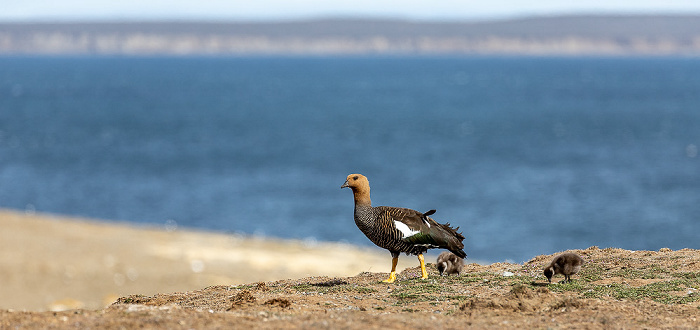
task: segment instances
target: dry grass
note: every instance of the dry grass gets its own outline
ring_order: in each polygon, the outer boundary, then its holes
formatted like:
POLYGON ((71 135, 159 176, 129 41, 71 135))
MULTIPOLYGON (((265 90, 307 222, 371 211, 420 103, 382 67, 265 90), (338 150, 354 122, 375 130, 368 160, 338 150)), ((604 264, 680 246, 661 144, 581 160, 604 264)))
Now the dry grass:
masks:
POLYGON ((265 328, 437 328, 558 328, 698 328, 700 311, 700 251, 687 249, 676 251, 633 251, 591 248, 576 251, 586 260, 581 272, 571 283, 549 285, 541 272, 543 267, 554 255, 539 256, 523 264, 496 263, 488 265, 467 264, 462 276, 440 277, 433 265, 429 265, 430 279, 419 280, 419 268, 409 268, 399 274, 397 283, 391 284, 381 283, 387 274, 364 272, 352 277, 309 277, 298 279, 255 283, 233 286, 217 285, 194 291, 122 297, 114 304, 102 310, 93 311, 81 310, 61 312, 0 312, 1 326, 6 327, 21 324, 37 328, 57 326, 148 328, 226 328, 231 326, 265 328))

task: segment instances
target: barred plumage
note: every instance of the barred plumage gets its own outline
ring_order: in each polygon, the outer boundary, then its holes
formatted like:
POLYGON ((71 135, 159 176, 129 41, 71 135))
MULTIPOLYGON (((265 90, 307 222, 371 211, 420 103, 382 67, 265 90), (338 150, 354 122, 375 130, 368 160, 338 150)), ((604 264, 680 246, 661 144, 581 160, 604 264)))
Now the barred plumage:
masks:
POLYGON ((427 278, 427 272, 424 265, 423 253, 432 248, 441 248, 448 249, 461 258, 467 257, 463 250, 464 236, 456 231, 460 228, 453 228, 448 224, 440 224, 428 216, 436 212, 433 210, 423 213, 410 209, 384 206, 372 207, 370 196, 370 188, 367 178, 360 174, 350 174, 341 188, 348 187, 352 189, 355 202, 354 220, 357 226, 372 242, 378 246, 389 250, 392 256, 392 271, 387 282, 393 282, 395 278, 395 270, 400 252, 417 255, 421 264, 422 278, 427 278))

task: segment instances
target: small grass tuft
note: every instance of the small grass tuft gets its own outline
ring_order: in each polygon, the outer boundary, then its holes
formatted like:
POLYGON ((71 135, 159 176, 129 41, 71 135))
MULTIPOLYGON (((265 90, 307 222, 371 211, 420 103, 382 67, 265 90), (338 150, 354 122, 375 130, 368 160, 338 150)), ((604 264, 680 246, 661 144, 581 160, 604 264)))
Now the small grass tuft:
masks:
POLYGON ((666 278, 669 271, 664 269, 657 265, 652 265, 638 268, 628 267, 624 267, 617 271, 612 273, 613 276, 616 276, 633 279, 659 279, 666 278))
POLYGON ((604 274, 607 270, 603 266, 596 264, 586 264, 576 276, 580 279, 587 282, 597 281, 602 279, 604 274))
POLYGON ((617 299, 623 299, 638 300, 647 298, 660 303, 669 304, 682 304, 700 300, 700 295, 694 294, 687 294, 686 291, 690 288, 696 289, 700 288, 700 280, 678 279, 663 281, 648 284, 638 287, 634 287, 626 284, 618 283, 599 285, 578 281, 562 284, 551 285, 550 289, 555 292, 561 292, 568 291, 580 293, 583 297, 590 298, 598 298, 611 297, 617 299))
POLYGON ((693 280, 700 281, 700 272, 680 272, 678 273, 674 273, 671 275, 677 278, 683 278, 693 280))

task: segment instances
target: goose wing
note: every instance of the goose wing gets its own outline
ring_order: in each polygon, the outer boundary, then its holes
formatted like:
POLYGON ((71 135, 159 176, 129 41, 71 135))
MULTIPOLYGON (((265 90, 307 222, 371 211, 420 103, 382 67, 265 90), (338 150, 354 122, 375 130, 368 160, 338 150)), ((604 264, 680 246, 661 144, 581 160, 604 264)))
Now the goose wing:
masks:
POLYGON ((434 210, 423 213, 410 209, 403 208, 383 207, 383 211, 387 214, 392 221, 395 227, 401 234, 400 240, 410 244, 424 246, 430 248, 446 248, 462 258, 467 256, 462 250, 464 246, 462 240, 465 238, 448 224, 445 225, 438 223, 426 214, 435 214, 434 210))

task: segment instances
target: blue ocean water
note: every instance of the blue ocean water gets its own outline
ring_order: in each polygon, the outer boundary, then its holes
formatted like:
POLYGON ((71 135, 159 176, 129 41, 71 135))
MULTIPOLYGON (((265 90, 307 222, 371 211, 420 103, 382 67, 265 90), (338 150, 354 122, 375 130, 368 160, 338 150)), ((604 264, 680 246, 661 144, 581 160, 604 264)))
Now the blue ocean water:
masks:
POLYGON ((588 58, 15 58, 0 58, 0 207, 160 225, 166 223, 187 227, 279 237, 371 244, 354 225, 351 191, 339 189, 348 173, 363 173, 371 180, 373 205, 392 205, 422 210, 437 209, 434 219, 462 227, 468 258, 486 261, 523 261, 539 254, 592 246, 632 249, 699 248, 700 213, 700 60, 677 58, 632 59, 588 58))

